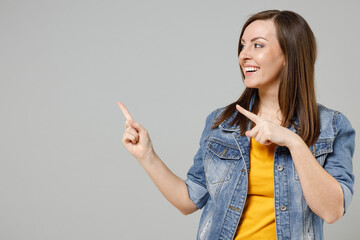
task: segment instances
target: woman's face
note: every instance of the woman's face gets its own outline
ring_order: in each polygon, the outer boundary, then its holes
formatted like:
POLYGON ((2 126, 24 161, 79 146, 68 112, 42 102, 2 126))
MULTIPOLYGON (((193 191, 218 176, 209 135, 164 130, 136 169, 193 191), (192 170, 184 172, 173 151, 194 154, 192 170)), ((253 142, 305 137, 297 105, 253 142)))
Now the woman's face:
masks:
POLYGON ((239 55, 239 62, 245 77, 244 82, 245 86, 249 88, 258 88, 259 90, 272 91, 277 92, 279 87, 281 72, 285 64, 285 59, 277 39, 276 29, 272 20, 256 20, 247 26, 241 39, 241 45, 242 49, 239 55))

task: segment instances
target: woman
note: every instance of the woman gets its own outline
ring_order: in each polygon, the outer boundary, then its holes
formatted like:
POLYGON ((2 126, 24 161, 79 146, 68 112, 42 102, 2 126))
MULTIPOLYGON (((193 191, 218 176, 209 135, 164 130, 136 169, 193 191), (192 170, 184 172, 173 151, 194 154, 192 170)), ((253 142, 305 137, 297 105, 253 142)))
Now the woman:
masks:
POLYGON ((215 110, 206 118, 206 125, 201 137, 199 149, 185 181, 173 174, 160 159, 154 151, 147 132, 139 123, 135 122, 123 104, 118 103, 126 118, 126 128, 123 138, 123 144, 138 160, 167 199, 184 214, 188 214, 204 207, 198 231, 198 239, 323 239, 323 222, 332 223, 338 220, 344 213, 352 198, 354 178, 352 171, 352 161, 355 132, 345 116, 316 103, 314 87, 314 67, 316 56, 316 43, 312 31, 304 19, 294 12, 271 10, 255 14, 246 22, 240 35, 238 53, 240 67, 246 88, 239 99, 226 107, 215 110))

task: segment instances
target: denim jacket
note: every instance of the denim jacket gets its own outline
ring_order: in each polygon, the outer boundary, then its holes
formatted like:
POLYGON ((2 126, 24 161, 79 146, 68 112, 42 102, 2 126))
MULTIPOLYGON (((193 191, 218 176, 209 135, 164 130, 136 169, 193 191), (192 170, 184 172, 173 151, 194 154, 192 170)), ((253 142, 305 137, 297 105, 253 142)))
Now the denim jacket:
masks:
MULTIPOLYGON (((206 119, 206 125, 201 137, 199 149, 194 158, 194 162, 188 172, 186 182, 190 198, 199 209, 204 208, 201 217, 197 235, 197 239, 213 240, 218 239, 229 240, 234 238, 245 203, 247 197, 249 165, 249 145, 250 139, 246 136, 241 136, 239 126, 230 126, 229 124, 236 114, 222 122, 217 128, 211 129, 212 124, 224 109, 222 108, 212 112, 206 119)), ((273 160, 274 194, 276 235, 278 240, 290 239, 295 240, 306 239, 323 240, 323 220, 310 210, 304 198, 298 175, 289 151, 286 147, 277 146, 273 160)), ((353 193, 354 176, 352 170, 352 159, 354 151, 355 137, 355 132, 347 118, 343 114, 329 109, 321 105, 317 105, 320 116, 320 135, 315 144, 309 147, 314 156, 321 166, 340 183, 343 191, 344 201, 344 209, 346 210, 350 203, 353 193)), ((292 125, 289 129, 296 132, 296 128, 292 125)), ((298 125, 296 118, 294 124, 298 125)))

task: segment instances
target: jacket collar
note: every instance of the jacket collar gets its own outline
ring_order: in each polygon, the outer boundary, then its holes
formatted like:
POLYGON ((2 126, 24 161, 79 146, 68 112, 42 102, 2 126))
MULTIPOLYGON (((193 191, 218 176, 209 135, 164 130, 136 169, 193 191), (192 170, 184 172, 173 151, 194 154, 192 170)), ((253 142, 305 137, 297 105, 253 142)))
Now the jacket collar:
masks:
MULTIPOLYGON (((238 114, 241 114, 235 109, 234 113, 228 118, 222 122, 219 126, 220 129, 227 131, 240 131, 240 127, 241 126, 237 125, 230 126, 231 121, 235 119, 238 114)), ((249 109, 250 112, 254 104, 256 95, 254 93, 250 100, 249 109)), ((249 121, 248 128, 249 130, 250 128, 250 123, 249 121)))
POLYGON ((292 122, 288 128, 292 131, 296 133, 298 133, 298 132, 300 128, 300 126, 298 120, 296 116, 296 113, 294 117, 293 115, 291 122, 292 122))
POLYGON ((232 131, 232 132, 236 131, 240 131, 240 127, 241 126, 237 125, 230 126, 231 121, 234 120, 238 113, 239 114, 237 110, 235 110, 235 112, 228 118, 223 121, 219 126, 219 128, 225 131, 232 131))

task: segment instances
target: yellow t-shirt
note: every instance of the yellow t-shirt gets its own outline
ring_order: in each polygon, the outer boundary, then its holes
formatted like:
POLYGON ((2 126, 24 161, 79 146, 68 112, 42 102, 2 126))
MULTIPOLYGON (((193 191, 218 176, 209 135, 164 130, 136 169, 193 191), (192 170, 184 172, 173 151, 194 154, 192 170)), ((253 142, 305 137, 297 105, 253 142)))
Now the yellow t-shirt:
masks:
POLYGON ((244 208, 236 234, 234 240, 255 240, 264 239, 269 240, 273 239, 276 240, 275 218, 274 203, 274 191, 273 168, 273 159, 276 146, 275 144, 267 145, 263 145, 257 142, 255 139, 251 138, 250 153, 250 161, 249 184, 247 199, 244 208))

